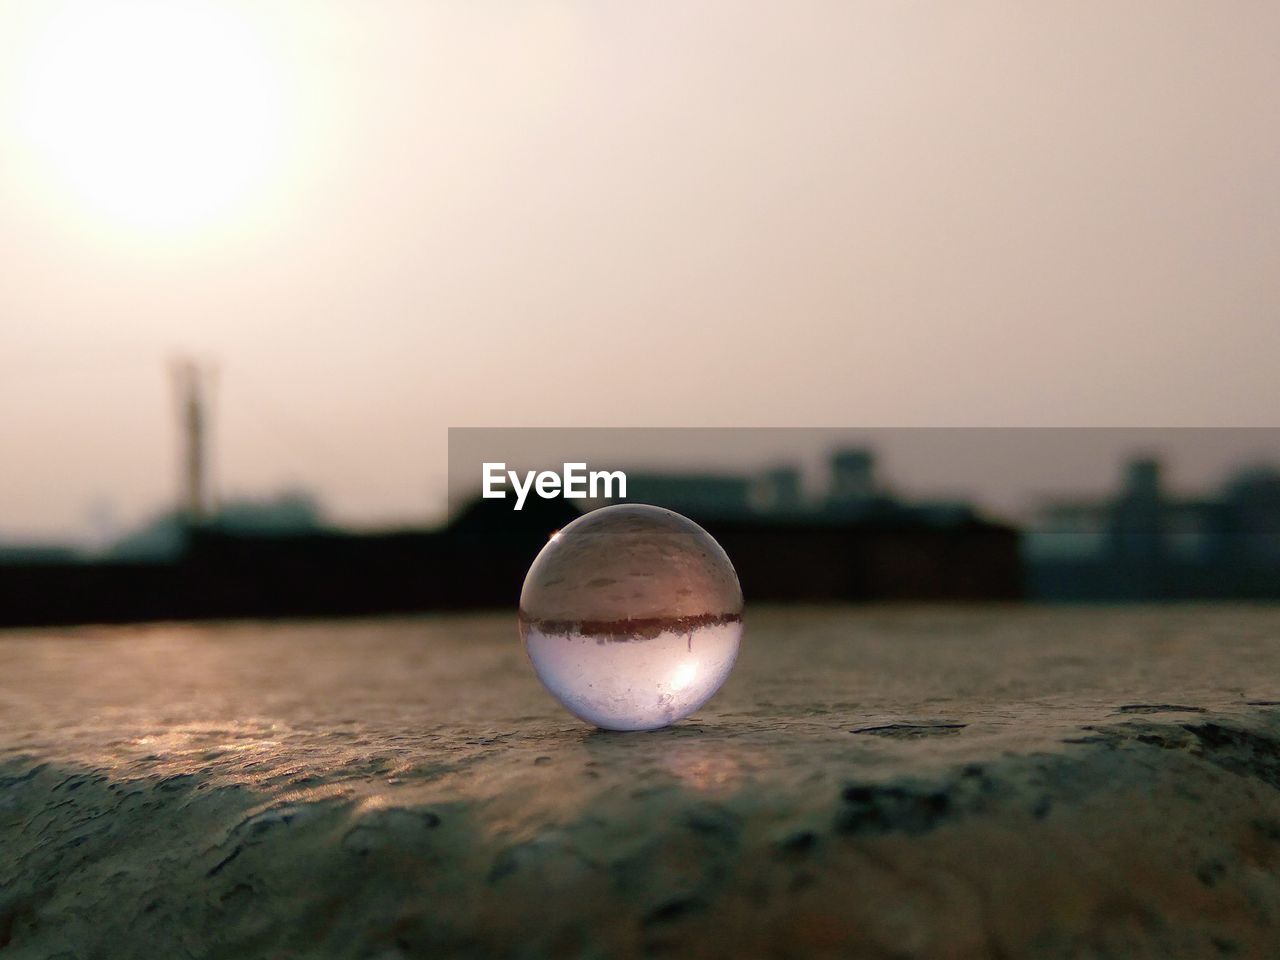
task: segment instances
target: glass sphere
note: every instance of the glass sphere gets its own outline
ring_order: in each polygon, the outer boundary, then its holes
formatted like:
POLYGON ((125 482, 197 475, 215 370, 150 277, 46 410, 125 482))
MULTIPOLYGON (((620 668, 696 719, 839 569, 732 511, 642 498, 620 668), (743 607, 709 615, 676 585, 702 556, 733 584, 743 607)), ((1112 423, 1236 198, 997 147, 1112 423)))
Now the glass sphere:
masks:
POLYGON ((717 542, 696 523, 670 510, 639 503, 603 507, 579 517, 554 534, 536 557, 524 581, 520 602, 520 632, 529 658, 539 679, 559 702, 580 719, 608 730, 650 730, 670 725, 697 710, 720 688, 735 662, 741 637, 743 598, 734 567, 717 542))

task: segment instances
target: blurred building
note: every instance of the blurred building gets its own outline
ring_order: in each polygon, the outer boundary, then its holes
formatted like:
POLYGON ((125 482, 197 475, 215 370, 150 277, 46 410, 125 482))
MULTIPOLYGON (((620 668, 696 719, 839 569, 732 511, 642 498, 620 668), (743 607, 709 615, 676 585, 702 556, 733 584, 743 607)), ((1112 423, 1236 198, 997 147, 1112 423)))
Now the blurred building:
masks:
POLYGON ((875 457, 871 450, 864 448, 837 450, 830 458, 830 487, 827 500, 829 508, 837 509, 864 504, 876 498, 875 457))
POLYGON ((1031 595, 1047 599, 1200 599, 1280 597, 1280 471, 1264 466, 1239 471, 1214 493, 1200 497, 1173 496, 1164 485, 1160 461, 1147 455, 1128 462, 1119 491, 1114 496, 1092 500, 1057 501, 1046 505, 1024 539, 1031 595))
POLYGON ((701 472, 673 473, 627 471, 627 502, 661 505, 685 514, 698 514, 705 517, 734 517, 750 514, 754 509, 752 497, 753 482, 751 478, 734 474, 701 472))
POLYGON ((765 470, 756 477, 752 487, 751 500, 753 507, 757 512, 786 515, 796 514, 804 509, 804 500, 801 476, 799 469, 790 465, 779 465, 765 470))
MULTIPOLYGON (((0 567, 0 624, 245 617, 334 616, 484 608, 514 609, 527 567, 553 532, 580 515, 573 501, 532 499, 517 513, 505 501, 477 498, 445 527, 360 534, 327 529, 317 506, 303 495, 285 495, 265 502, 226 501, 215 514, 194 521, 189 510, 168 514, 119 541, 110 555, 95 562, 16 563, 0 567)), ((1023 592, 1018 531, 977 517, 967 505, 898 502, 876 485, 873 457, 833 457, 830 491, 806 500, 797 469, 778 465, 757 475, 627 473, 631 497, 681 511, 706 527, 731 556, 746 595, 754 601, 978 600, 1019 598, 1023 592)))
POLYGON ((817 495, 805 496, 799 468, 783 464, 752 474, 650 473, 627 470, 627 501, 654 504, 678 511, 704 526, 730 554, 747 595, 757 600, 1013 599, 1023 595, 1018 531, 981 518, 971 504, 957 501, 914 501, 896 497, 878 476, 874 451, 859 447, 834 451, 828 459, 825 481, 817 495))
POLYGON ((879 480, 875 453, 864 447, 839 449, 830 454, 824 488, 818 496, 806 497, 799 468, 783 463, 755 473, 657 472, 627 470, 627 496, 613 502, 648 503, 666 507, 699 520, 726 519, 803 519, 812 522, 838 523, 891 521, 943 526, 975 520, 976 513, 971 504, 957 501, 908 501, 898 498, 879 480))
POLYGON ((264 499, 228 498, 208 517, 194 518, 187 506, 160 515, 138 528, 123 535, 104 551, 106 557, 119 560, 175 560, 187 550, 192 533, 197 530, 241 536, 287 536, 320 532, 327 526, 320 506, 316 499, 305 491, 290 490, 264 499))
POLYGON ((11 543, 0 541, 0 564, 43 564, 76 562, 80 557, 74 548, 62 544, 34 542, 15 542, 11 543))

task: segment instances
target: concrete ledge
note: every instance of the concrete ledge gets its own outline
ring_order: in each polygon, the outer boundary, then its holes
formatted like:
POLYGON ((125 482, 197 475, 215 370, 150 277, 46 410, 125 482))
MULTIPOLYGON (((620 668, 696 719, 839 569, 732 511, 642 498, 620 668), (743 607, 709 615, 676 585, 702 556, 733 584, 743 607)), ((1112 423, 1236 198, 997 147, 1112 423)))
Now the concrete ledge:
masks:
POLYGON ((5 746, 0 751, 0 952, 17 957, 748 957, 1272 957, 1280 955, 1280 708, 1255 688, 1280 613, 1236 611, 1231 643, 1239 671, 1205 678, 1178 664, 1199 648, 1201 672, 1231 618, 1207 613, 958 611, 786 613, 757 615, 754 643, 769 643, 700 721, 646 736, 591 733, 547 706, 511 648, 507 618, 352 624, 265 628, 255 625, 0 638, 5 746), (1099 697, 1139 686, 1122 673, 1137 644, 1154 643, 1176 659, 1149 667, 1169 696, 1099 697), (1008 661, 1023 654, 1036 683, 1014 691, 1008 661), (1112 672, 1065 693, 1059 682, 1109 666, 1112 672), (1118 648, 1092 659, 1080 638, 1118 648), (1051 621, 1058 639, 1026 649, 1051 621), (795 670, 776 670, 786 639, 795 670), (935 675, 964 696, 948 698, 933 684, 935 675))

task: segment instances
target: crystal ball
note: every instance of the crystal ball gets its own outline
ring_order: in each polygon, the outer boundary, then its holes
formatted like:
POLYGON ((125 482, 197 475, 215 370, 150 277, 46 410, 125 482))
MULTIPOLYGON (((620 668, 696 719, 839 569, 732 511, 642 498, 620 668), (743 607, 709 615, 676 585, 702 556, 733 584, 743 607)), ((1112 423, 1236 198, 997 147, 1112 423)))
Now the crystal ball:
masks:
POLYGON ((632 731, 662 728, 690 715, 710 699, 728 677, 738 653, 742 629, 743 598, 737 576, 726 553, 704 529, 678 513, 654 506, 622 503, 588 512, 554 534, 532 563, 521 591, 519 624, 523 643, 537 676, 553 696, 576 717, 607 730, 632 731))

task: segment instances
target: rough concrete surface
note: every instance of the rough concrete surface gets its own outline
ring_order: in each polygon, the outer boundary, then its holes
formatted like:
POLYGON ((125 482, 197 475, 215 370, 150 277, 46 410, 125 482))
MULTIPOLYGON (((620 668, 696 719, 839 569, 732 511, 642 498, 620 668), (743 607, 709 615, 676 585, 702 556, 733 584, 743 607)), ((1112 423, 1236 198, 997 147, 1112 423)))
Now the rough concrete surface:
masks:
POLYGON ((887 609, 749 609, 742 658, 724 690, 691 720, 659 733, 609 734, 584 728, 539 688, 517 642, 514 615, 334 623, 174 625, 0 633, 0 958, 575 957, 1280 957, 1280 608, 1043 609, 1010 607, 887 609))

